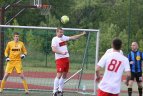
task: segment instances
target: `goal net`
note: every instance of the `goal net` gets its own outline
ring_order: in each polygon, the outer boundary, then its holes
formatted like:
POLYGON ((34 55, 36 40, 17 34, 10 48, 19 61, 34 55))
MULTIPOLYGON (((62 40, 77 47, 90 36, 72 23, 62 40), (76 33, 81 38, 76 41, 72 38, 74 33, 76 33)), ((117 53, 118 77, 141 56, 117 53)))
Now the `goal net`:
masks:
MULTIPOLYGON (((56 71, 54 55, 51 50, 51 41, 54 36, 55 36, 55 32, 56 28, 54 27, 48 27, 28 26, 22 26, 4 25, 0 25, 1 28, 4 28, 4 40, 5 46, 2 47, 6 46, 7 42, 13 40, 13 36, 12 38, 14 32, 19 32, 20 34, 20 40, 23 41, 26 46, 28 53, 26 57, 23 61, 23 66, 24 74, 28 83, 29 89, 32 90, 41 90, 45 91, 49 90, 53 90, 53 82, 56 75, 56 71)), ((73 92, 77 92, 85 94, 89 93, 90 94, 94 94, 96 93, 95 74, 95 64, 97 63, 99 46, 99 33, 100 33, 98 29, 88 29, 68 28, 63 28, 65 35, 71 36, 77 34, 78 34, 83 31, 87 32, 87 34, 79 39, 77 40, 73 40, 68 42, 68 47, 70 55, 70 68, 67 79, 66 79, 65 83, 64 90, 73 92)), ((19 89, 23 89, 20 78, 17 78, 18 76, 15 71, 14 71, 8 79, 6 84, 6 88, 19 89)), ((5 64, 6 66, 6 61, 5 64)))

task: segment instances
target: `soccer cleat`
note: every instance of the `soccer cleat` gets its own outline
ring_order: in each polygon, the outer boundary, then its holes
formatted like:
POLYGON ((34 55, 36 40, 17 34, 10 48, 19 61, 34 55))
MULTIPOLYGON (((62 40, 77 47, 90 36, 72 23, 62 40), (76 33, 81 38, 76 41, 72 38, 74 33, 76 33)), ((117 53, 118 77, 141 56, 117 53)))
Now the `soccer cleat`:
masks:
POLYGON ((55 92, 55 94, 54 92, 52 96, 58 96, 58 92, 55 92))
POLYGON ((63 92, 62 91, 58 91, 59 96, 63 96, 63 92))
POLYGON ((28 89, 26 92, 25 90, 25 94, 29 94, 29 93, 28 89))

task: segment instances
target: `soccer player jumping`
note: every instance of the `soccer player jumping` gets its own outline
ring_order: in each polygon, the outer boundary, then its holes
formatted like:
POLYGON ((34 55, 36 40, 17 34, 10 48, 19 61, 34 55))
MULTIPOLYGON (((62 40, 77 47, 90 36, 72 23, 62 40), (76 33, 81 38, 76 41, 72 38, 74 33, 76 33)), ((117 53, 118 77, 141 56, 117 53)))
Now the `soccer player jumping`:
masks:
POLYGON ((23 73, 22 65, 22 61, 21 59, 25 58, 25 57, 27 53, 27 51, 23 43, 24 42, 19 41, 19 33, 15 32, 14 35, 14 40, 9 42, 8 43, 5 50, 5 55, 7 63, 5 73, 3 78, 1 82, 1 86, 0 91, 2 94, 7 78, 8 80, 9 75, 11 74, 14 69, 15 69, 17 73, 18 73, 22 80, 23 85, 25 90, 26 95, 27 94, 29 93, 28 88, 28 86, 23 73))
POLYGON ((61 95, 59 96, 63 96, 63 93, 64 81, 67 75, 69 68, 69 55, 67 45, 67 41, 72 40, 73 40, 77 39, 86 34, 85 32, 82 33, 78 35, 70 36, 65 36, 64 34, 64 30, 61 28, 57 28, 56 31, 56 35, 57 36, 53 37, 51 47, 52 47, 52 51, 55 53, 55 57, 56 63, 57 73, 56 77, 54 81, 53 96, 58 96, 59 93, 61 95))

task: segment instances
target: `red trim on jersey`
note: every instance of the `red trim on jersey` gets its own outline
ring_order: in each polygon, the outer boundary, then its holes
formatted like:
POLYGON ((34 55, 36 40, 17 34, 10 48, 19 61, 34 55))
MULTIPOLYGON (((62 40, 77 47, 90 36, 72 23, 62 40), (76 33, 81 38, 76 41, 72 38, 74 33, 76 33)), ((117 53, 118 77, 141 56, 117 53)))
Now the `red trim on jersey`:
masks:
POLYGON ((68 44, 64 41, 62 42, 60 42, 59 45, 60 47, 68 44))
POLYGON ((61 58, 56 60, 56 64, 57 72, 68 72, 69 68, 69 58, 68 57, 66 58, 61 58))
POLYGON ((102 91, 103 90, 98 89, 98 93, 97 96, 120 96, 118 94, 114 94, 102 91))

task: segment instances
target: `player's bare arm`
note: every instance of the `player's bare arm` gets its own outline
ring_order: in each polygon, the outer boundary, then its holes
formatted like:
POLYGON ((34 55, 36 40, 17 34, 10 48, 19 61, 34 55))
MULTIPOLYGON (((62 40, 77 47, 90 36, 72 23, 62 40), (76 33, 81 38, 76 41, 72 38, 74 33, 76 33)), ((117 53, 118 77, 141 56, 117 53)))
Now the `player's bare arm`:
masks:
POLYGON ((96 67, 96 81, 99 82, 101 78, 100 70, 101 68, 98 64, 96 67))
POLYGON ((65 55, 69 52, 65 52, 59 51, 56 47, 52 46, 52 51, 55 53, 65 55))
POLYGON ((131 73, 132 72, 128 71, 126 73, 126 80, 125 84, 128 86, 129 85, 129 81, 131 78, 131 73))
POLYGON ((75 40, 80 38, 82 36, 86 34, 86 32, 81 32, 83 33, 76 35, 72 36, 71 35, 69 39, 71 40, 75 40))

